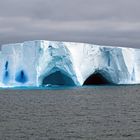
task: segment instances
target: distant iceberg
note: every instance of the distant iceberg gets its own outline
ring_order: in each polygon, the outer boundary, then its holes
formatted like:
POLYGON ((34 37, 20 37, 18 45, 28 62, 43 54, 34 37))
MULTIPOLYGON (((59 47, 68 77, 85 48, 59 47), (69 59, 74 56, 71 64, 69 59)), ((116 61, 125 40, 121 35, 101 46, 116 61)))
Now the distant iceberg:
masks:
POLYGON ((24 86, 33 87, 31 86, 38 87, 42 87, 54 85, 75 86, 79 86, 91 84, 119 84, 140 84, 140 49, 118 47, 106 46, 95 45, 82 43, 64 42, 49 41, 41 40, 37 41, 29 41, 21 43, 11 44, 2 45, 0 55, 0 87, 13 87, 24 86))

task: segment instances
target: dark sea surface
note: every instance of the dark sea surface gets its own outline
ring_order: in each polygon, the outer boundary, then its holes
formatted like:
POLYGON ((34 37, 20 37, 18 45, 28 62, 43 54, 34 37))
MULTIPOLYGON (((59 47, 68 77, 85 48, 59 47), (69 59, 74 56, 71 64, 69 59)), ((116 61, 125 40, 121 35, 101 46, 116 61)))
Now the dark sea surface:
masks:
POLYGON ((95 86, 79 88, 59 89, 48 90, 37 89, 23 90, 16 89, 12 90, 12 89, 7 90, 3 89, 0 90, 0 140, 140 140, 140 85, 135 85, 131 86, 95 86))

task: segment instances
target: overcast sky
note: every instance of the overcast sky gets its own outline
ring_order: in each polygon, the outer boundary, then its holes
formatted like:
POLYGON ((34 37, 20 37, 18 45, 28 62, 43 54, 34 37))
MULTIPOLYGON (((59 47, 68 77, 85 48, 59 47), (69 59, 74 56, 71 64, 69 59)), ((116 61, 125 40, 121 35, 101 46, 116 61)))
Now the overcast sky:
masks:
POLYGON ((81 42, 85 42, 104 45, 109 45, 135 47, 140 47, 140 0, 0 0, 0 44, 20 42, 27 40, 37 40, 42 39, 51 40, 72 41, 81 42))

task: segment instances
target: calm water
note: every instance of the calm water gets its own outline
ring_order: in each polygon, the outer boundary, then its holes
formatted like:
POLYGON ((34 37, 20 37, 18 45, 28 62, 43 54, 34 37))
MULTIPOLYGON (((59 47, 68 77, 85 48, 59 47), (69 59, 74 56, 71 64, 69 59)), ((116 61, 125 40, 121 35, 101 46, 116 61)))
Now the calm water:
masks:
POLYGON ((90 87, 65 90, 0 90, 0 140, 140 140, 140 85, 134 86, 110 86, 90 87))

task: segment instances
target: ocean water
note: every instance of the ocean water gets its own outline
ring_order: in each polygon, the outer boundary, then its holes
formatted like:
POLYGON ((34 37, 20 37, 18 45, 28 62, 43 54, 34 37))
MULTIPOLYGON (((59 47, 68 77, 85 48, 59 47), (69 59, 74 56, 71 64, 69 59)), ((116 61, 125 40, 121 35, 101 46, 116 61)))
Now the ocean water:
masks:
POLYGON ((0 90, 0 140, 139 140, 140 138, 140 85, 134 85, 132 86, 89 86, 80 88, 68 88, 40 89, 7 89, 9 90, 3 89, 0 90))

